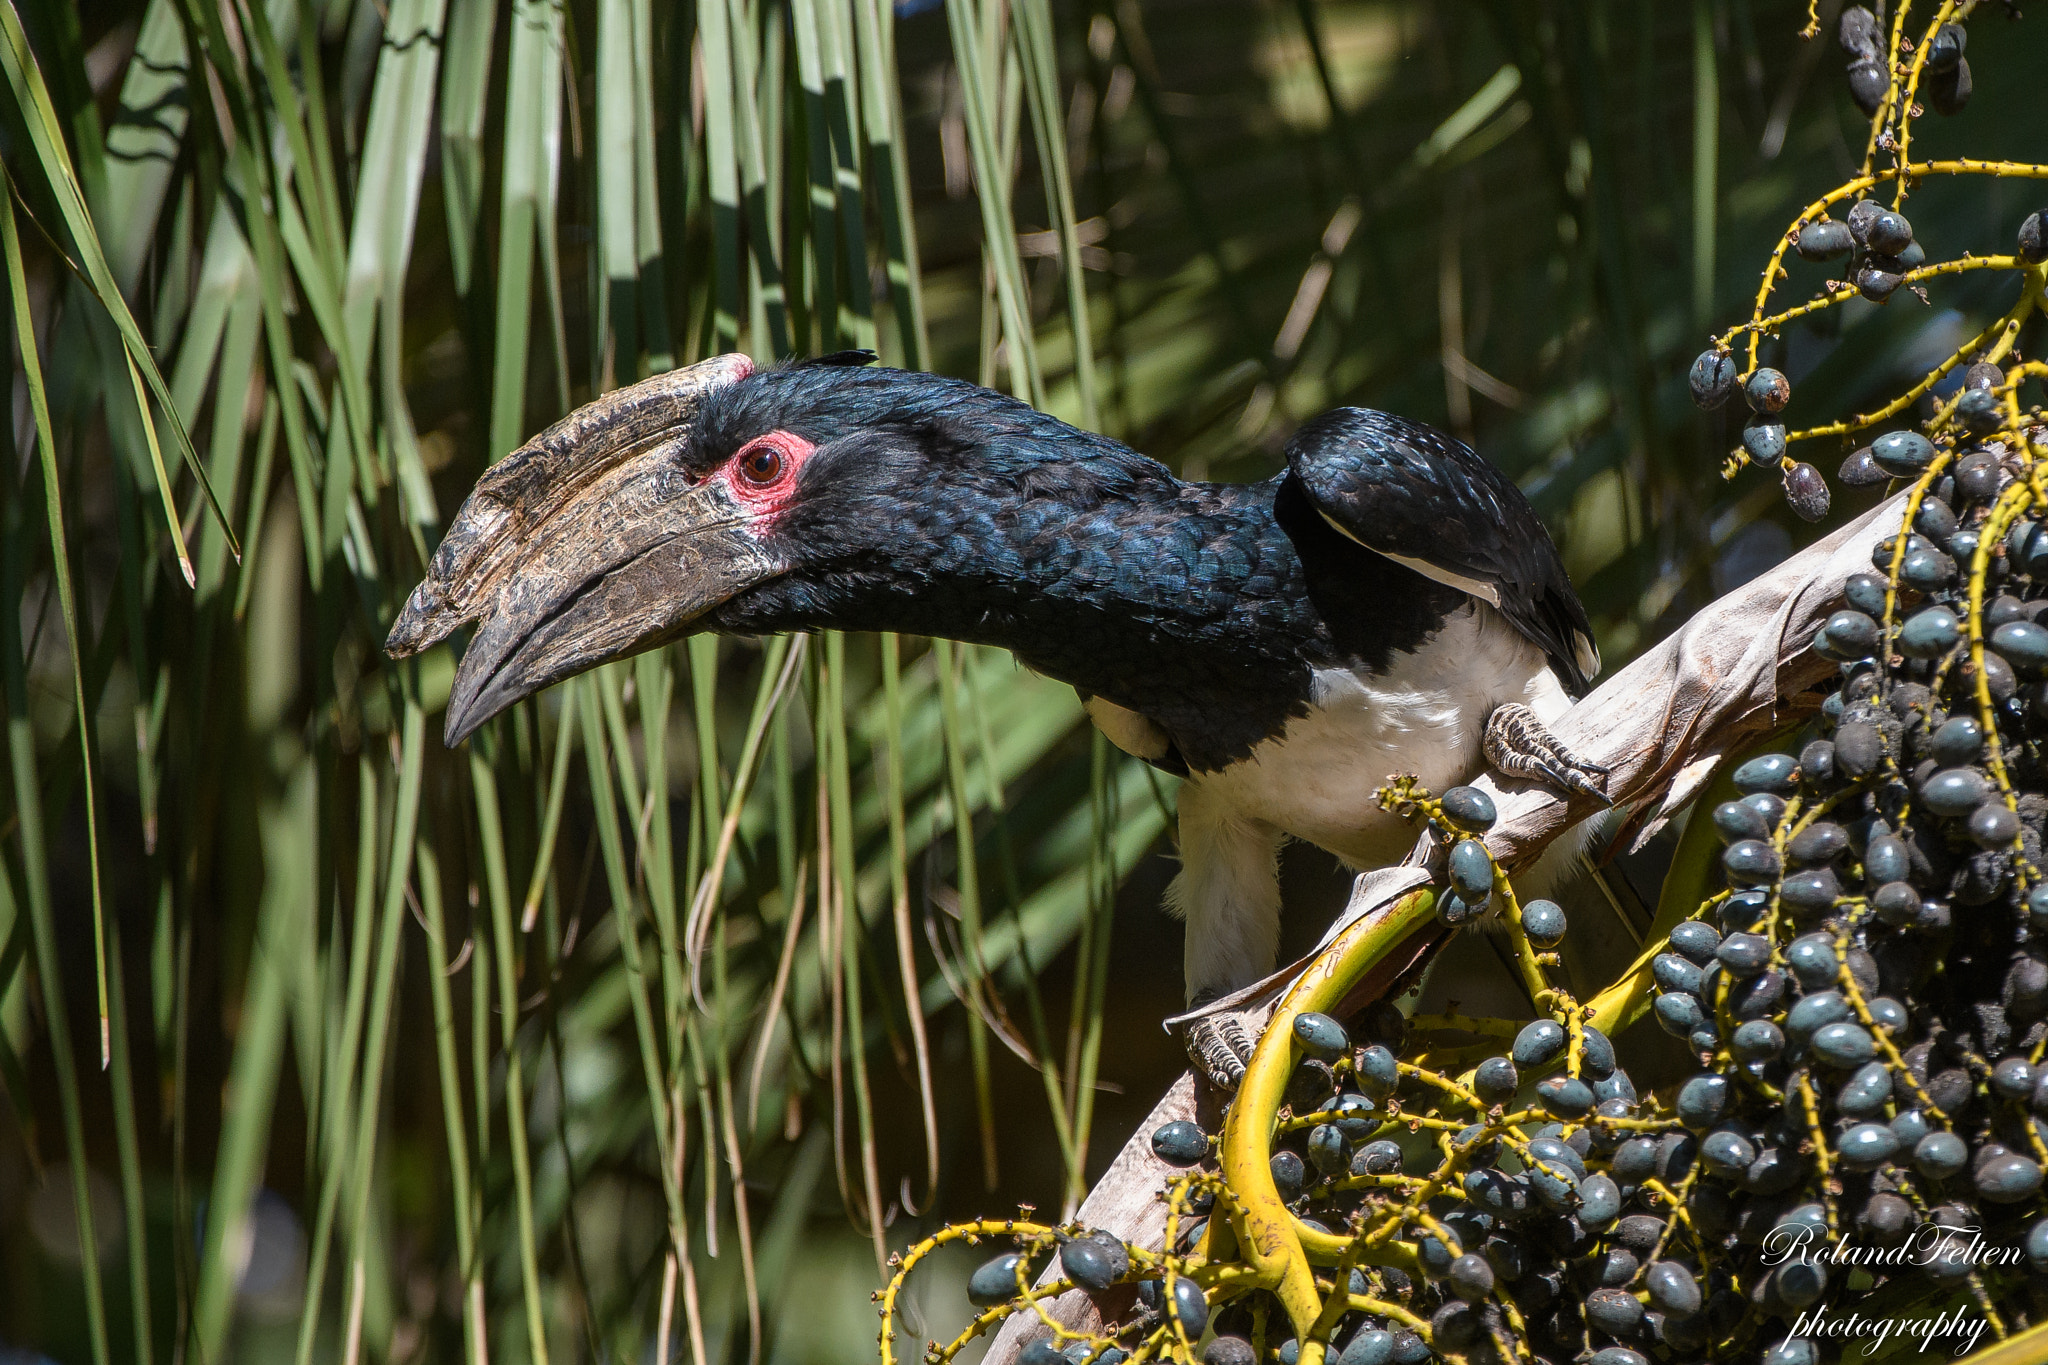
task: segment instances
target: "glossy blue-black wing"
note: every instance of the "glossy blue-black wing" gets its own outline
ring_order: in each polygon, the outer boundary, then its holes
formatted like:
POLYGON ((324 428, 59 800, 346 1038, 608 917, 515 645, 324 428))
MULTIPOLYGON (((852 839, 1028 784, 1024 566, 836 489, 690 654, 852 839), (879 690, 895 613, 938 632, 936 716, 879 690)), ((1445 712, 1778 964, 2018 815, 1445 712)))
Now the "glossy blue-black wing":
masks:
POLYGON ((1489 602, 1546 654, 1570 694, 1583 695, 1600 666, 1590 624, 1549 535, 1520 490, 1499 470, 1462 443, 1426 425, 1368 409, 1342 408, 1317 416, 1297 431, 1285 451, 1289 466, 1324 519, 1344 536, 1409 568, 1489 602))

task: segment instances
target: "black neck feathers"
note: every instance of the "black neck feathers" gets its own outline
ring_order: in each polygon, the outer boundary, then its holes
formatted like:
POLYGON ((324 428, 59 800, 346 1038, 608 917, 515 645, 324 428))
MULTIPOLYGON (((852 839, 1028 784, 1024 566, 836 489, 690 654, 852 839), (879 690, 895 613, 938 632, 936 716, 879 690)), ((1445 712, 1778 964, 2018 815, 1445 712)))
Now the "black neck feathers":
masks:
POLYGON ((1413 649, 1467 599, 1343 538, 1320 519, 1291 475, 1249 486, 1182 482, 1157 462, 971 385, 887 371, 823 371, 851 395, 820 403, 814 371, 770 371, 793 381, 711 415, 715 443, 730 448, 747 434, 783 426, 818 444, 807 485, 776 530, 793 569, 720 607, 710 624, 734 634, 827 628, 923 634, 1007 647, 1032 669, 1147 716, 1165 729, 1192 768, 1218 768, 1240 758, 1308 707, 1316 668, 1384 669, 1394 654, 1413 649))

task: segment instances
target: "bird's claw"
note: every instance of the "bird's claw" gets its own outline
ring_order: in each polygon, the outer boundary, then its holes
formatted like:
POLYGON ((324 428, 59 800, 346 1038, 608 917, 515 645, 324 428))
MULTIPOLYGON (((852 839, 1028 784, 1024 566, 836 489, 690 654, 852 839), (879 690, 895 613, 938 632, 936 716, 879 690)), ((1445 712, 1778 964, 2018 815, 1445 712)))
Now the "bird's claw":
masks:
POLYGON ((1607 775, 1610 769, 1577 757, 1551 734, 1531 710, 1519 704, 1509 703, 1496 707, 1486 722, 1482 745, 1485 758, 1495 769, 1510 776, 1537 781, 1569 793, 1581 794, 1607 805, 1613 804, 1596 779, 1607 775))
MULTIPOLYGON (((1237 1012, 1220 1011, 1188 1023, 1183 1034, 1186 1050, 1195 1069, 1216 1088, 1227 1093, 1234 1093, 1243 1079, 1254 1048, 1254 1039, 1237 1012)), ((1190 1003, 1197 1008, 1215 998, 1219 992, 1211 990, 1198 993, 1190 1003)))

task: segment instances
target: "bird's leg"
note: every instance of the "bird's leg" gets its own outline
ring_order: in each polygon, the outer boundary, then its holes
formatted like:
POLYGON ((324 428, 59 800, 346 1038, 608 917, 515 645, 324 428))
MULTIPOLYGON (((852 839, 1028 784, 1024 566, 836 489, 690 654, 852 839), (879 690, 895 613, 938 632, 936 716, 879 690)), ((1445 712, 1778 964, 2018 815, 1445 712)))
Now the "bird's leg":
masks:
MULTIPOLYGON (((1226 1092, 1234 1092, 1242 1080, 1254 1048, 1254 1041, 1236 1012, 1222 1011, 1188 1024, 1183 1038, 1192 1065, 1214 1086, 1226 1092)), ((1197 994, 1190 1003, 1197 1008, 1218 997, 1219 991, 1205 990, 1197 994)))
MULTIPOLYGON (((1181 870, 1167 890, 1168 905, 1186 921, 1185 976, 1190 1008, 1197 1008, 1253 984, 1273 970, 1279 932, 1280 896, 1277 859, 1282 836, 1276 828, 1242 816, 1216 784, 1196 777, 1181 786, 1177 805, 1181 870)), ((1242 1078, 1258 1034, 1258 1024, 1241 1013, 1220 1010, 1185 1026, 1181 1034, 1195 1068, 1218 1088, 1233 1092, 1242 1078)))
POLYGON ((1596 780, 1610 770, 1577 757, 1555 738, 1530 709, 1518 703, 1504 703, 1493 710, 1486 721, 1482 745, 1485 758, 1495 769, 1510 776, 1534 780, 1569 793, 1579 793, 1609 804, 1609 799, 1596 780))

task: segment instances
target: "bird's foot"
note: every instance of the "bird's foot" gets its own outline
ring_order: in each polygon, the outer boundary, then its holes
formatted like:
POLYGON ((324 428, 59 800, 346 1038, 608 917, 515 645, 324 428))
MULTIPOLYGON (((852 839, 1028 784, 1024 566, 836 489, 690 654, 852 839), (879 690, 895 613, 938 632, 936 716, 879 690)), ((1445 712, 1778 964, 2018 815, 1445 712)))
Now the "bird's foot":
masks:
POLYGON ((1496 707, 1488 717, 1483 736, 1483 754, 1493 767, 1506 775, 1538 781, 1565 792, 1582 794, 1606 804, 1612 804, 1597 780, 1610 770, 1577 757, 1550 733, 1531 710, 1517 703, 1507 703, 1496 707))
MULTIPOLYGON (((1253 1052, 1255 1039, 1245 1025, 1243 1016, 1233 1011, 1220 1011, 1188 1023, 1183 1040, 1193 1066, 1210 1084, 1227 1093, 1234 1093, 1242 1080, 1253 1052)), ((1197 993, 1189 1004, 1198 1009, 1221 994, 1215 990, 1205 990, 1197 993)))

